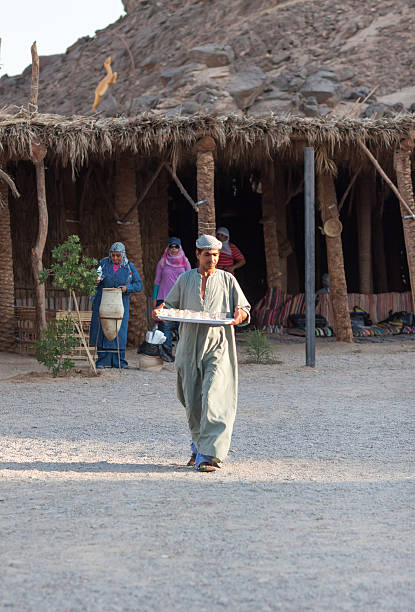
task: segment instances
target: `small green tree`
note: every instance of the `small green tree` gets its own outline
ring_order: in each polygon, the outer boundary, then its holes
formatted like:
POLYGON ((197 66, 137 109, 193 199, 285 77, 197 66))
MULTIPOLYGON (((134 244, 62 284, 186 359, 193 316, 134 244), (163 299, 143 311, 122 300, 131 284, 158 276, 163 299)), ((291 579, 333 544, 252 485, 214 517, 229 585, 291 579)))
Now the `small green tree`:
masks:
POLYGON ((53 285, 58 288, 68 291, 72 298, 77 293, 86 293, 90 295, 95 292, 97 274, 96 270, 97 260, 83 255, 79 236, 75 235, 70 235, 66 241, 52 250, 52 258, 55 260, 51 267, 42 271, 40 278, 41 283, 45 283, 49 276, 53 276, 53 285))
POLYGON ((49 322, 48 327, 41 331, 41 337, 36 343, 35 347, 37 360, 45 365, 52 373, 55 378, 61 372, 68 374, 75 366, 74 362, 67 356, 77 346, 78 342, 77 338, 73 335, 73 321, 69 315, 66 318, 49 322))
POLYGON ((265 334, 261 331, 257 329, 249 330, 245 333, 247 347, 246 351, 248 363, 264 364, 275 363, 276 359, 274 354, 272 345, 265 334))
POLYGON ((44 284, 51 275, 53 286, 68 291, 69 295, 73 300, 78 317, 78 322, 73 321, 71 325, 75 326, 81 338, 89 360, 92 370, 96 373, 95 364, 90 352, 83 332, 78 303, 76 294, 83 293, 90 295, 95 292, 97 275, 96 268, 97 260, 83 255, 79 236, 75 235, 70 235, 66 241, 52 250, 52 257, 54 262, 50 268, 43 270, 40 276, 39 282, 44 284))

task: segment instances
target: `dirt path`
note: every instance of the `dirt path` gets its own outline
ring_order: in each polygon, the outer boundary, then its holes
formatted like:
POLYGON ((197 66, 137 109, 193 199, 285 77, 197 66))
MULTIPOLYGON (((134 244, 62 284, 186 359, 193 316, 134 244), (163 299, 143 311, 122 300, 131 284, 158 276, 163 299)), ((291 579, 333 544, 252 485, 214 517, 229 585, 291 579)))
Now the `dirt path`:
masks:
MULTIPOLYGON (((316 371, 304 368, 304 346, 297 344, 277 345, 279 366, 241 366, 239 408, 230 457, 215 475, 201 475, 182 466, 188 455, 188 439, 183 409, 175 398, 175 375, 171 367, 156 374, 133 369, 95 379, 47 380, 32 378, 32 382, 0 381, 1 405, 0 469, 0 553, 2 561, 0 608, 23 611, 238 610, 413 610, 415 606, 414 552, 415 548, 414 375, 415 341, 345 346, 321 341, 318 346, 316 371)), ((27 381, 23 374, 33 365, 16 358, 14 369, 20 364, 18 381, 27 381)), ((5 373, 5 354, 0 355, 0 371, 5 373)))

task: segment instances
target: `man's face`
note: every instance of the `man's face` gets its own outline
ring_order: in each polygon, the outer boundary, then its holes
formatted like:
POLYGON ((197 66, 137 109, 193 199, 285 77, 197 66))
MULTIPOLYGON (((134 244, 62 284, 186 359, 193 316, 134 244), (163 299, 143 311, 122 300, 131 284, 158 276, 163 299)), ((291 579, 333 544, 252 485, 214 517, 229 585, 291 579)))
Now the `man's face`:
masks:
POLYGON ((116 265, 120 265, 122 261, 122 253, 118 252, 112 252, 111 255, 111 259, 112 263, 116 265))
POLYGON ((215 269, 218 262, 220 253, 219 249, 204 249, 200 252, 196 250, 196 255, 198 260, 200 269, 203 271, 212 271, 215 269))
POLYGON ((224 241, 228 240, 228 236, 225 234, 223 234, 219 232, 216 234, 216 238, 222 242, 226 242, 224 241))

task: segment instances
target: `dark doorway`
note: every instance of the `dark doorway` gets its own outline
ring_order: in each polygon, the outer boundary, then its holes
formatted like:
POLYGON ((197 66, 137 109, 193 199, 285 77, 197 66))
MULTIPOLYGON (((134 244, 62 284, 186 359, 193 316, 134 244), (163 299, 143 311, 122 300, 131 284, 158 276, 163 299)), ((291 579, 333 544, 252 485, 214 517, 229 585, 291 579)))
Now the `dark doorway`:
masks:
POLYGON ((215 201, 217 226, 226 226, 230 233, 230 242, 235 244, 243 254, 246 260, 246 265, 234 273, 236 277, 252 306, 264 296, 267 288, 266 281, 266 269, 263 234, 263 227, 261 223, 261 188, 258 178, 254 174, 242 173, 235 169, 225 171, 217 170, 215 180, 215 201))

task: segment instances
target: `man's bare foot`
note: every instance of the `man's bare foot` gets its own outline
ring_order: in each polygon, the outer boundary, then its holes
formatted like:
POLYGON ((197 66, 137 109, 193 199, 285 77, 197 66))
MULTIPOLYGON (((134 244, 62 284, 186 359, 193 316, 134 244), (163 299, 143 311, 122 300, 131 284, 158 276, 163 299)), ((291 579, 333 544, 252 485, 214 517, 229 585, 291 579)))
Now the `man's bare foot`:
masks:
POLYGON ((192 454, 189 460, 186 465, 187 467, 191 467, 195 466, 196 453, 192 453, 192 454))

